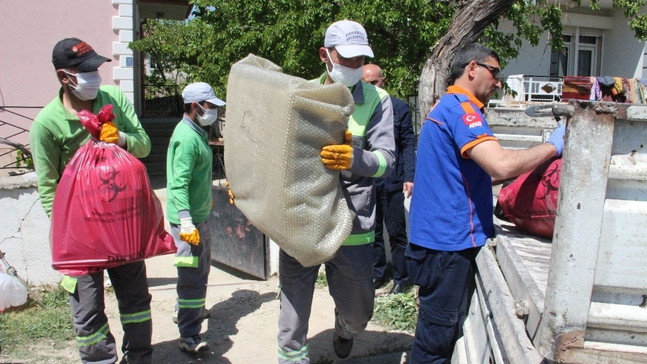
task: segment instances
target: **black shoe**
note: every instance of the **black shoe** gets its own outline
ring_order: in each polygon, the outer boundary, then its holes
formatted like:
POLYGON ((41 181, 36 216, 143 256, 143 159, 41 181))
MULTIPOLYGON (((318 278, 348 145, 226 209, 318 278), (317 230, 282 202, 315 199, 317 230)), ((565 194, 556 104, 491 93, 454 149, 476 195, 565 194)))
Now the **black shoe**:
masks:
POLYGON ((393 294, 397 294, 406 293, 412 286, 413 285, 406 283, 408 284, 394 284, 394 285, 391 289, 388 294, 390 295, 393 294))
POLYGON ((201 339, 199 335, 194 335, 196 336, 185 338, 180 338, 179 343, 179 347, 181 351, 192 354, 199 354, 209 350, 210 348, 209 344, 201 339))
POLYGON ((333 345, 335 353, 339 358, 343 359, 348 357, 352 349, 353 343, 353 339, 346 339, 341 337, 335 332, 333 339, 333 345))
POLYGON ((375 290, 379 289, 387 285, 389 281, 385 278, 381 278, 383 279, 373 279, 373 285, 375 290))

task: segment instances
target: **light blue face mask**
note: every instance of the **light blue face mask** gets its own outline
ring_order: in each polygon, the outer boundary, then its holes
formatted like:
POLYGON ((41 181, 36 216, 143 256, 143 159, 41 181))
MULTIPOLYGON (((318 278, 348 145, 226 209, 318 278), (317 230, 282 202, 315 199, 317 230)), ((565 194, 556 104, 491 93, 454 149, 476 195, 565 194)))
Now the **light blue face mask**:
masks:
POLYGON ((98 91, 102 81, 98 71, 86 72, 73 73, 66 70, 62 70, 68 75, 76 77, 76 84, 73 83, 70 77, 72 92, 78 99, 83 101, 92 100, 97 97, 98 91))

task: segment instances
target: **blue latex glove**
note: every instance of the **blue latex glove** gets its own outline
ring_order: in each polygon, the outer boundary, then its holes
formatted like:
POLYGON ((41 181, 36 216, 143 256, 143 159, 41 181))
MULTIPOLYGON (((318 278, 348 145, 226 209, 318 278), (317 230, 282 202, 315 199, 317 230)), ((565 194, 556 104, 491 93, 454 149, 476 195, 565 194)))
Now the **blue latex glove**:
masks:
POLYGON ((557 155, 558 157, 562 155, 563 145, 564 147, 564 142, 565 126, 559 122, 557 123, 558 127, 556 129, 555 128, 546 142, 552 144, 557 150, 557 155))

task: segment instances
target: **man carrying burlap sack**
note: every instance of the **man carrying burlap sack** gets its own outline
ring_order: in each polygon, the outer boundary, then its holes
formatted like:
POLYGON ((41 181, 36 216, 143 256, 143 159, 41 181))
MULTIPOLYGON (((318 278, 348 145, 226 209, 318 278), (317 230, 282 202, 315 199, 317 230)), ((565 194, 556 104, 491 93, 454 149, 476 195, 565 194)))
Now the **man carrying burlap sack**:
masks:
MULTIPOLYGON (((373 57, 365 29, 355 21, 343 20, 332 24, 326 31, 324 46, 319 49, 319 57, 325 64, 327 72, 313 82, 323 85, 335 83, 342 84, 349 88, 355 103, 355 109, 349 120, 343 144, 325 146, 321 152, 321 160, 327 168, 341 171, 340 180, 350 209, 356 214, 351 234, 331 259, 325 262, 329 291, 335 302, 335 331, 333 342, 335 352, 339 358, 347 358, 351 351, 354 337, 365 328, 373 313, 374 293, 372 278, 372 245, 375 235, 375 194, 373 188, 373 178, 387 176, 392 170, 394 161, 393 112, 389 95, 384 91, 362 81, 364 57, 373 57)), ((281 249, 279 264, 279 271, 281 290, 281 305, 279 321, 278 346, 279 363, 309 363, 307 334, 315 283, 320 265, 305 267, 281 249)))

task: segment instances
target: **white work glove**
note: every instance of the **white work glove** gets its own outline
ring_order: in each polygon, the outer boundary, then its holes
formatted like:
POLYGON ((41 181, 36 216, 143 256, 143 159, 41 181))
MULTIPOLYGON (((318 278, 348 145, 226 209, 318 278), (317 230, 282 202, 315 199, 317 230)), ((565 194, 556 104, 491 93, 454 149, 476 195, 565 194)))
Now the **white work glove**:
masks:
POLYGON ((184 218, 180 218, 180 240, 184 241, 190 244, 197 246, 200 242, 200 236, 198 231, 194 225, 191 217, 186 217, 184 218))

